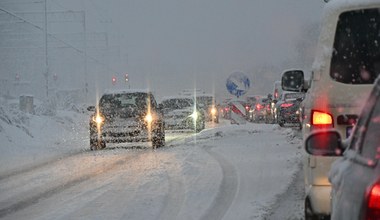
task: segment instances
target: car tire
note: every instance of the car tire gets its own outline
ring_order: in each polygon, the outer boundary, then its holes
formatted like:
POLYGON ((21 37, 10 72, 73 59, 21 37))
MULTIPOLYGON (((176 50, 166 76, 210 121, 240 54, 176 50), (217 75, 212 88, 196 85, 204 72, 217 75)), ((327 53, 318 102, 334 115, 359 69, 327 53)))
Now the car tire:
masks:
POLYGON ((319 218, 319 216, 314 213, 311 206, 310 200, 307 197, 305 200, 304 208, 305 220, 318 220, 319 218))
POLYGON ((100 150, 105 148, 106 147, 106 143, 104 141, 100 140, 90 139, 90 149, 93 150, 100 150))
POLYGON ((198 124, 197 122, 196 126, 195 131, 197 133, 203 130, 204 128, 205 130, 205 121, 204 120, 202 121, 198 124))
POLYGON ((163 135, 159 136, 153 137, 152 142, 152 146, 155 150, 157 148, 164 147, 165 145, 165 135, 163 135))
POLYGON ((154 149, 165 146, 165 131, 164 126, 165 128, 165 123, 162 123, 158 128, 153 131, 152 144, 153 149, 154 149))

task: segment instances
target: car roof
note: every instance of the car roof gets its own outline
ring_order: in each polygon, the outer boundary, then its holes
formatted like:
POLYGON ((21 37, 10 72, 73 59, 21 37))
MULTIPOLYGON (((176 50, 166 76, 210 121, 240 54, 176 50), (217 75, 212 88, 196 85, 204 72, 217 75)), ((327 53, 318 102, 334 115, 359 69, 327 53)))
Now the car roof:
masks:
POLYGON ((331 56, 332 52, 332 45, 334 41, 335 35, 335 31, 338 19, 341 13, 348 11, 357 10, 368 8, 380 8, 380 0, 332 0, 326 4, 323 10, 320 33, 318 42, 318 46, 316 49, 316 55, 314 60, 312 69, 318 71, 318 69, 327 68, 327 62, 331 56))
POLYGON ((175 96, 165 96, 161 99, 162 101, 174 99, 188 99, 193 100, 193 97, 191 96, 182 95, 179 95, 175 96))
POLYGON ((107 95, 120 94, 137 93, 153 93, 147 89, 116 89, 114 90, 105 90, 103 94, 107 95))

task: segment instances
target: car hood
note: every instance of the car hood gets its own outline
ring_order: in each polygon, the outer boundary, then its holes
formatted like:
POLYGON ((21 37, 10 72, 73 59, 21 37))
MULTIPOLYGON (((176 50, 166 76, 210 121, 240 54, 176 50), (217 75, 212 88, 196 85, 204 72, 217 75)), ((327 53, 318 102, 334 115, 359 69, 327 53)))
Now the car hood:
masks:
POLYGON ((192 106, 187 108, 182 109, 178 109, 170 110, 165 112, 165 117, 180 116, 186 117, 192 114, 193 110, 192 106))
POLYGON ((141 118, 144 116, 145 112, 137 109, 129 108, 122 108, 118 109, 101 109, 101 113, 106 119, 123 118, 141 118))

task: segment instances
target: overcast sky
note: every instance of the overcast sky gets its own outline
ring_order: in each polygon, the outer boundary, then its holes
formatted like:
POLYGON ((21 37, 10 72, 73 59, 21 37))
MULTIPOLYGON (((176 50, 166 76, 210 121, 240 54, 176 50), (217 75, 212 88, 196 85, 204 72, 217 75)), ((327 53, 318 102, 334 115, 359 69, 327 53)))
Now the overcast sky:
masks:
MULTIPOLYGON (((109 67, 103 67, 92 59, 87 60, 88 77, 91 92, 97 86, 100 91, 106 88, 127 87, 122 83, 124 72, 129 74, 131 88, 142 88, 149 87, 161 96, 176 94, 183 89, 192 89, 196 87, 208 93, 215 92, 220 98, 229 97, 225 84, 227 77, 235 71, 245 72, 251 81, 250 94, 257 93, 266 94, 272 90, 272 82, 279 80, 282 69, 290 68, 292 64, 301 64, 299 53, 297 56, 295 47, 300 40, 307 41, 308 35, 305 31, 305 27, 320 22, 322 9, 325 4, 322 0, 106 0, 48 0, 48 11, 86 11, 87 53, 109 67), (115 87, 111 83, 112 74, 118 77, 118 83, 115 87), (104 38, 95 38, 101 36, 105 31, 109 34, 104 38), (275 71, 270 72, 265 66, 275 71)), ((62 88, 83 86, 84 59, 78 53, 50 37, 49 42, 49 74, 58 73, 57 85, 62 88)), ((22 77, 43 84, 42 75, 44 63, 42 45, 36 45, 40 58, 35 57, 33 62, 25 62, 31 57, 24 51, 22 57, 16 51, 11 52, 20 59, 25 59, 22 65, 12 61, 4 76, 14 77, 15 72, 21 73, 22 77), (32 72, 30 65, 37 69, 32 72)), ((68 34, 83 31, 80 19, 74 18, 74 22, 53 22, 51 18, 47 30, 80 49, 84 47, 83 38, 68 34)), ((0 0, 0 7, 12 11, 43 11, 43 1, 25 0, 0 0)), ((27 23, 21 23, 15 33, 28 33, 27 29, 36 34, 43 34, 27 23)), ((40 25, 43 20, 35 21, 30 17, 32 21, 40 25)))
POLYGON ((194 84, 208 92, 215 88, 218 93, 225 92, 225 81, 229 74, 235 71, 244 71, 251 79, 253 88, 260 83, 253 80, 252 68, 263 63, 276 66, 295 56, 295 42, 301 34, 303 25, 319 21, 321 16, 321 10, 325 3, 321 0, 159 0, 130 0, 126 1, 120 0, 114 4, 108 6, 108 11, 104 14, 111 16, 113 23, 123 36, 121 41, 128 54, 128 65, 125 66, 132 78, 142 82, 145 76, 153 88, 163 93, 174 92, 183 88, 192 88, 194 84))

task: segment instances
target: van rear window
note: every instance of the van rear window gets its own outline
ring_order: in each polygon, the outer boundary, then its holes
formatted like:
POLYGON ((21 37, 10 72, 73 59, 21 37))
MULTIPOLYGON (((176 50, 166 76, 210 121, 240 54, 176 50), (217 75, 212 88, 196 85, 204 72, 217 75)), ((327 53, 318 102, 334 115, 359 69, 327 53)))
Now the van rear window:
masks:
POLYGON ((334 48, 331 63, 330 76, 336 81, 347 84, 372 84, 380 72, 380 9, 368 9, 345 12, 340 15, 337 27, 334 43, 334 48))

